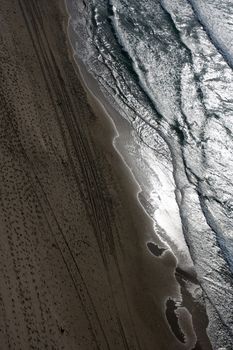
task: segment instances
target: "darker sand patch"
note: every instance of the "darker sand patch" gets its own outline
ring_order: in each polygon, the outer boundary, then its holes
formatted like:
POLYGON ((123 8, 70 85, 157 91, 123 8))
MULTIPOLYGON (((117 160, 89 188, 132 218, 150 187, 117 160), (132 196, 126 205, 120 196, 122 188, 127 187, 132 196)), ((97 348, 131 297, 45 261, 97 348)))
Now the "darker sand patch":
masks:
POLYGON ((169 298, 166 303, 166 317, 171 329, 173 333, 180 342, 184 344, 185 342, 185 337, 179 325, 179 320, 175 312, 177 309, 178 308, 175 301, 170 298, 169 298))
POLYGON ((190 273, 181 269, 177 266, 176 273, 176 278, 179 284, 180 284, 183 303, 192 316, 192 321, 194 330, 198 339, 196 344, 193 350, 211 350, 212 348, 207 333, 207 329, 209 321, 206 313, 204 301, 203 296, 200 292, 200 297, 196 296, 195 299, 192 294, 188 291, 187 285, 191 285, 199 289, 199 283, 197 277, 195 273, 190 273))
POLYGON ((152 242, 148 242, 147 245, 147 247, 151 254, 152 254, 157 257, 160 257, 166 250, 165 248, 161 248, 156 244, 152 242))

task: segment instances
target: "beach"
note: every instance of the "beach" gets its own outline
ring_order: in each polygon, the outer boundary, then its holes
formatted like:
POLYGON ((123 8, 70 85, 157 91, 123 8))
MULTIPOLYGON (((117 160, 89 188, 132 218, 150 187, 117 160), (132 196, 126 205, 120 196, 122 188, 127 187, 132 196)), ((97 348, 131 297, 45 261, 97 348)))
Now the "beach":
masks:
MULTIPOLYGON (((29 0, 2 0, 0 6, 1 20, 0 63, 0 106, 1 110, 0 141, 0 194, 0 267, 1 271, 0 294, 0 349, 63 349, 67 350, 122 349, 160 350, 211 349, 207 333, 208 321, 201 292, 194 270, 177 269, 177 259, 172 251, 163 246, 163 240, 155 234, 153 221, 138 200, 140 186, 114 143, 118 130, 104 107, 85 86, 85 72, 80 68, 79 73, 67 33, 68 17, 64 1, 29 0), (200 295, 196 301, 187 289, 184 280, 194 284, 200 295), (147 247, 148 241, 158 248, 150 251, 147 247), (174 312, 180 303, 179 313, 174 312)), ((126 135, 130 134, 130 126, 122 121, 119 125, 128 130, 126 135)))

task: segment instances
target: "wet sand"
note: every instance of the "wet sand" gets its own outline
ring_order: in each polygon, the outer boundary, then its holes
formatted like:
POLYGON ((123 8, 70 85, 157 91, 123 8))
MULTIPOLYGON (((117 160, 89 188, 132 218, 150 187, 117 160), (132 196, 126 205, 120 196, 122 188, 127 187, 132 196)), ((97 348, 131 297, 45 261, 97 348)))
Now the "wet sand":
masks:
MULTIPOLYGON (((187 323, 190 342, 185 345, 175 337, 166 319, 165 310, 166 299, 179 294, 179 285, 175 277, 176 260, 171 252, 164 253, 162 258, 153 256, 146 247, 146 238, 153 235, 153 224, 137 201, 137 186, 131 174, 112 144, 115 132, 112 124, 93 100, 91 109, 90 102, 77 74, 66 33, 67 25, 67 15, 62 1, 32 0, 2 0, 0 6, 1 31, 0 36, 0 167, 0 267, 1 271, 0 292, 0 349, 68 349, 102 349, 153 349, 170 350, 191 348, 196 339, 187 323)), ((204 330, 202 336, 209 349, 204 330)))

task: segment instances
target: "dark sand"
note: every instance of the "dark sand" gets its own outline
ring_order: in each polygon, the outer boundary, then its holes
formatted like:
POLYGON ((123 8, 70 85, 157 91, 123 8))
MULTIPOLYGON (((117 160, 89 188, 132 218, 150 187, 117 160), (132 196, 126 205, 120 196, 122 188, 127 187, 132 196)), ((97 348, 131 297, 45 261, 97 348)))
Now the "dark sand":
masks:
MULTIPOLYGON (((167 251, 161 259, 154 256, 146 248, 145 235, 153 230, 151 222, 136 199, 135 183, 129 171, 112 145, 112 140, 115 132, 112 125, 97 107, 95 115, 89 106, 86 94, 76 73, 66 34, 67 18, 63 2, 56 0, 1 0, 0 7, 0 161, 0 265, 1 272, 0 289, 0 349, 26 350, 31 349, 82 349, 112 349, 171 350, 188 348, 178 341, 168 324, 165 314, 165 300, 179 287, 174 274, 176 263, 173 255, 167 251)), ((201 336, 205 350, 209 348, 204 328, 201 336)))

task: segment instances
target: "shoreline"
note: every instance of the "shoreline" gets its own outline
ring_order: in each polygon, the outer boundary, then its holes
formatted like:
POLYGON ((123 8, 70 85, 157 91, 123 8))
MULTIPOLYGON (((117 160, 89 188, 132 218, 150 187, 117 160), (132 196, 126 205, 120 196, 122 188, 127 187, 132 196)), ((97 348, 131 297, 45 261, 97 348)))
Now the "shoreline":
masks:
MULTIPOLYGON (((174 280, 171 286, 176 287, 177 291, 172 291, 171 295, 164 296, 161 306, 163 310, 163 317, 166 318, 166 311, 169 315, 169 307, 167 304, 169 300, 175 300, 173 304, 178 305, 182 303, 182 294, 179 290, 181 286, 176 277, 178 260, 174 253, 165 240, 163 241, 162 236, 155 233, 154 219, 147 211, 140 199, 139 196, 143 191, 141 186, 135 175, 134 171, 130 166, 128 161, 131 156, 126 157, 127 149, 126 149, 128 138, 121 146, 122 131, 124 134, 127 129, 127 136, 131 138, 131 142, 136 141, 131 133, 133 129, 128 121, 124 119, 118 119, 122 117, 107 100, 98 85, 94 78, 87 70, 85 66, 73 49, 72 43, 69 34, 69 27, 71 18, 67 7, 66 0, 64 2, 68 18, 66 31, 69 45, 73 54, 72 59, 74 62, 76 72, 87 95, 88 102, 94 113, 99 118, 101 114, 101 123, 102 127, 106 124, 110 124, 111 134, 107 136, 111 141, 111 145, 114 151, 120 159, 122 163, 116 171, 119 177, 127 181, 130 185, 130 190, 128 185, 128 192, 135 197, 136 205, 143 211, 143 215, 151 228, 151 234, 144 234, 149 237, 145 242, 145 247, 154 259, 155 254, 151 253, 150 249, 146 248, 147 243, 155 244, 158 250, 165 252, 156 256, 161 259, 168 257, 168 261, 171 256, 175 264, 171 269, 174 280)), ((191 313, 184 307, 180 309, 180 320, 172 310, 173 318, 172 324, 168 323, 168 327, 178 340, 177 334, 184 332, 185 339, 189 341, 184 344, 176 345, 176 349, 180 348, 189 349, 191 345, 194 346, 196 341, 195 334, 192 325, 191 313)), ((190 256, 189 266, 187 270, 187 277, 190 273, 190 282, 193 278, 192 275, 195 275, 190 256)), ((165 288, 161 285, 161 289, 165 288)))
MULTIPOLYGON (((199 300, 199 298, 197 290, 200 286, 188 248, 182 232, 183 244, 182 249, 187 249, 183 262, 182 257, 175 254, 177 251, 177 246, 173 246, 173 242, 168 240, 166 233, 164 237, 160 231, 156 233, 155 218, 148 211, 140 198, 140 194, 144 191, 138 178, 138 169, 131 167, 129 159, 133 160, 133 154, 127 154, 127 142, 124 137, 125 130, 121 126, 126 127, 128 138, 133 142, 137 142, 141 148, 141 140, 137 141, 137 135, 130 124, 110 103, 104 95, 97 81, 87 69, 83 62, 79 59, 77 53, 74 49, 72 44, 72 40, 69 34, 71 16, 67 7, 67 0, 64 1, 68 18, 67 29, 67 35, 70 47, 73 53, 72 57, 76 65, 77 73, 80 78, 87 95, 90 106, 95 108, 96 104, 100 107, 103 113, 103 118, 110 122, 114 130, 112 138, 112 145, 114 149, 120 157, 132 177, 135 184, 136 200, 148 218, 148 220, 153 222, 153 236, 148 239, 147 243, 156 242, 156 249, 161 252, 157 256, 162 259, 164 254, 167 252, 171 253, 176 260, 176 267, 174 270, 174 276, 181 290, 180 292, 185 306, 179 310, 180 320, 176 315, 178 322, 178 330, 175 325, 174 332, 179 333, 182 329, 186 331, 185 337, 195 337, 195 333, 193 329, 189 328, 188 323, 192 324, 192 316, 197 319, 199 311, 193 313, 193 308, 192 303, 199 303, 200 310, 204 317, 202 320, 194 321, 194 326, 199 338, 197 345, 202 349, 202 341, 204 345, 203 349, 212 349, 207 335, 202 333, 202 327, 207 328, 208 320, 203 300, 199 300), (123 133, 123 145, 121 138, 123 133)), ((170 310, 165 308, 165 301, 176 300, 175 305, 180 303, 178 293, 174 299, 164 299, 164 314, 170 310)), ((150 185, 150 190, 153 190, 153 186, 150 185)), ((149 146, 143 144, 146 148, 149 146)), ((175 192, 174 197, 176 198, 175 192)))
MULTIPOLYGON (((84 88, 79 75, 67 34, 68 17, 64 0, 50 1, 2 0, 0 5, 2 26, 0 45, 1 56, 0 83, 1 108, 0 149, 1 180, 0 217, 0 264, 2 271, 2 279, 0 287, 0 344, 5 349, 21 349, 94 350, 152 350, 155 346, 160 350, 189 350, 194 348, 198 335, 199 345, 205 350, 209 349, 202 308, 191 311, 196 302, 184 284, 185 276, 182 270, 177 271, 177 262, 172 251, 161 251, 159 240, 157 247, 152 221, 139 202, 136 193, 138 186, 113 143, 116 132, 109 118, 95 99, 84 88)), ((118 130, 126 145, 130 134, 122 121, 122 130, 127 130, 124 135, 118 130)), ((119 137, 114 143, 119 147, 119 137)))
POLYGON ((91 99, 95 100, 94 105, 98 104, 105 118, 107 118, 114 128, 115 134, 113 135, 112 142, 114 148, 119 155, 125 165, 128 169, 135 182, 136 198, 149 220, 152 220, 155 232, 158 231, 154 238, 158 240, 158 245, 166 249, 170 249, 176 259, 179 266, 191 274, 195 274, 193 263, 182 231, 182 225, 180 219, 178 206, 176 200, 174 179, 173 178, 173 171, 169 168, 166 175, 164 171, 166 167, 161 171, 160 166, 164 167, 156 158, 154 154, 138 137, 135 131, 127 120, 109 102, 102 92, 98 83, 79 58, 73 47, 72 41, 71 37, 73 33, 69 33, 71 16, 67 7, 67 1, 64 0, 66 10, 68 17, 67 30, 67 35, 71 49, 73 53, 73 59, 77 68, 77 73, 81 79, 84 89, 86 90, 90 105, 93 103, 91 99), (164 204, 160 204, 156 214, 153 207, 148 210, 146 208, 146 204, 155 199, 150 197, 158 184, 153 184, 153 177, 158 179, 158 174, 163 175, 157 182, 162 182, 166 192, 168 187, 170 194, 164 196, 164 204), (151 162, 159 164, 150 169, 151 165, 143 160, 141 154, 143 146, 145 148, 144 155, 149 151, 150 152, 151 162), (143 176, 141 170, 143 168, 148 172, 150 179, 148 180, 147 176, 143 176), (169 235, 165 233, 167 226, 171 239, 169 239, 169 235), (135 160, 141 158, 137 167, 135 160), (172 200, 172 207, 169 205, 172 200), (174 235, 174 226, 176 232, 174 235), (172 212, 173 218, 170 217, 172 212), (170 206, 170 210, 166 209, 170 206), (143 198, 140 198, 141 193, 143 198), (164 216, 164 219, 160 219, 164 216))
MULTIPOLYGON (((198 152, 196 153, 189 142, 183 148, 182 141, 175 143, 171 135, 170 151, 172 154, 172 158, 174 173, 174 177, 176 184, 176 199, 180 209, 180 216, 183 224, 185 236, 197 270, 199 279, 205 298, 206 311, 209 317, 208 333, 213 343, 219 346, 226 345, 231 339, 231 312, 232 307, 229 305, 229 312, 225 312, 225 301, 229 299, 230 305, 231 297, 231 275, 224 258, 228 249, 224 245, 225 240, 221 233, 221 229, 216 233, 214 222, 208 214, 211 204, 207 204, 209 200, 201 195, 205 192, 205 185, 199 185, 199 180, 195 180, 198 173, 197 179, 203 175, 197 170, 202 168, 202 162, 198 160, 198 152), (215 290, 215 281, 217 286, 220 280, 225 290, 215 290), (191 162, 197 159, 197 164, 191 162), (223 337, 226 329, 226 339, 223 337), (219 248, 221 252, 222 247, 224 251, 219 253, 219 248), (223 242, 221 240, 219 237, 223 237, 223 242), (213 263, 209 265, 208 261, 213 263), (225 271, 222 275, 221 271, 225 271)), ((89 6, 85 7, 85 3, 80 2, 80 9, 77 1, 77 6, 71 13, 74 20, 73 28, 76 35, 74 40, 76 45, 73 45, 77 53, 86 65, 88 70, 92 73, 103 89, 104 94, 108 92, 106 95, 109 102, 118 111, 128 119, 124 112, 124 102, 119 102, 119 108, 117 108, 115 100, 126 100, 125 107, 130 103, 133 110, 138 101, 134 98, 131 105, 130 100, 135 96, 134 89, 137 84, 133 85, 132 95, 130 94, 131 84, 134 80, 130 75, 132 67, 132 72, 138 74, 138 69, 135 69, 134 62, 139 62, 139 67, 145 67, 145 72, 144 79, 147 75, 147 66, 148 62, 145 59, 145 64, 140 50, 134 50, 128 40, 127 34, 137 37, 134 27, 127 27, 120 17, 124 18, 124 14, 120 5, 115 7, 113 11, 114 16, 109 15, 108 7, 103 3, 99 8, 99 4, 93 1, 92 3, 96 16, 92 20, 92 14, 89 10, 89 6), (122 42, 127 42, 126 51, 130 59, 125 66, 124 56, 121 51, 122 47, 122 42), (121 33, 125 40, 119 40, 121 33), (127 91, 126 95, 121 91, 121 87, 123 91, 127 91), (126 67, 130 67, 130 74, 126 67), (124 77, 128 77, 127 82, 124 77), (120 26, 116 25, 117 21, 120 26)), ((155 85, 155 96, 161 94, 159 99, 165 110, 168 100, 163 100, 162 91, 157 91, 155 85)), ((182 29, 175 11, 176 5, 174 5, 173 10, 165 8, 174 15, 174 19, 178 27, 182 29)), ((135 18, 137 24, 140 23, 140 12, 125 12, 129 15, 129 19, 134 17, 133 13, 138 15, 135 18)), ((181 122, 181 130, 189 130, 189 123, 184 122, 184 128, 181 122)), ((211 194, 211 187, 215 188, 214 181, 207 183, 211 194)), ((143 129, 143 123, 141 124, 136 122, 136 128, 140 128, 139 134, 143 129)), ((151 75, 153 78, 153 66, 148 65, 151 75)), ((190 88, 185 83, 184 96, 190 88)), ((192 43, 194 51, 196 54, 195 43, 192 38, 192 43)), ((142 102, 142 110, 148 110, 142 102)), ((193 120, 193 115, 188 113, 190 120, 193 120)), ((155 79, 159 86, 158 74, 155 79)), ((144 115, 140 115, 139 120, 144 119, 144 115)), ((138 42, 140 43, 141 33, 138 37, 138 42)), ((162 218, 159 212, 157 218, 162 218)), ((182 105, 181 107, 181 115, 183 115, 182 105)), ((227 223, 222 215, 223 222, 227 223)), ((132 114, 129 119, 134 119, 132 114)), ((150 201, 146 201, 149 207, 150 201)), ((201 133, 198 138, 202 139, 201 133)), ((153 20, 150 25, 153 27, 153 20)), ((169 83, 169 79, 164 84, 169 83)), ((143 21, 147 22, 146 17, 143 21)), ((150 39, 153 40, 153 34, 150 39)), ((146 137, 148 129, 146 129, 146 137)), ((222 193, 226 193, 224 189, 222 193)), ((176 86, 174 90, 175 94, 176 86)))

